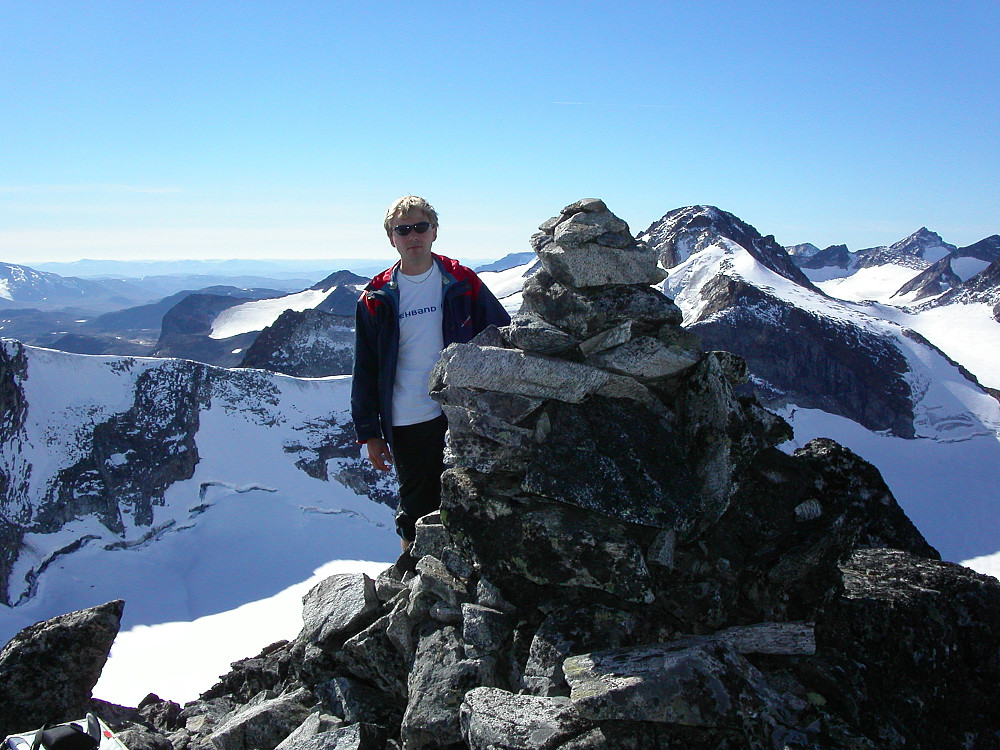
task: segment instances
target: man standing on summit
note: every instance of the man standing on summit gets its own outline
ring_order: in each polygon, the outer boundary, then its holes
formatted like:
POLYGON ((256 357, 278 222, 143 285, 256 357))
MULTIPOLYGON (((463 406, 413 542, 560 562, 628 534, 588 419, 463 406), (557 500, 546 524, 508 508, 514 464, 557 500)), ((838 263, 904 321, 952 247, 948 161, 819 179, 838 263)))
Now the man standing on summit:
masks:
POLYGON ((468 342, 489 325, 507 325, 511 319, 500 303, 473 271, 454 260, 431 253, 431 247, 437 236, 438 214, 425 199, 407 195, 390 205, 384 223, 389 240, 401 257, 399 262, 371 279, 358 300, 351 407, 358 442, 366 445, 368 459, 377 470, 388 471, 395 464, 400 500, 395 523, 405 552, 414 538, 416 519, 439 508, 444 442, 447 423, 439 405, 428 396, 429 376, 445 345, 468 342))

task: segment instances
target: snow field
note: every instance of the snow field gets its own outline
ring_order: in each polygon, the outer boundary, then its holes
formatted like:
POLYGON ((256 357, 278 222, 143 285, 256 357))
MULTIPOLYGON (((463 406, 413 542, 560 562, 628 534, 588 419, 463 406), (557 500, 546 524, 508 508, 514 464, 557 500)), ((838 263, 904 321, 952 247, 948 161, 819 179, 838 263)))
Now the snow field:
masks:
POLYGON ((257 655, 267 646, 280 640, 292 640, 302 628, 301 599, 312 587, 330 575, 361 572, 374 579, 389 565, 384 562, 334 560, 321 566, 307 579, 289 586, 270 597, 245 603, 230 610, 208 615, 191 620, 136 626, 119 634, 94 692, 95 697, 122 705, 135 706, 150 692, 182 704, 195 699, 229 671, 232 662, 257 655))

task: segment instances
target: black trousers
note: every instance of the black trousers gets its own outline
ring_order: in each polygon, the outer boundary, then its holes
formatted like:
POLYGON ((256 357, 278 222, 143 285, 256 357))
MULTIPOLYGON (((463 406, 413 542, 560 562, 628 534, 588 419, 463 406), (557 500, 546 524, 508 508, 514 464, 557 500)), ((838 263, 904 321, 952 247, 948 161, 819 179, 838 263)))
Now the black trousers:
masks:
POLYGON ((396 531, 405 541, 413 541, 415 534, 415 523, 418 518, 440 508, 441 476, 443 469, 443 455, 447 422, 443 414, 432 420, 411 425, 393 427, 393 443, 392 450, 399 486, 399 504, 396 517, 396 531))

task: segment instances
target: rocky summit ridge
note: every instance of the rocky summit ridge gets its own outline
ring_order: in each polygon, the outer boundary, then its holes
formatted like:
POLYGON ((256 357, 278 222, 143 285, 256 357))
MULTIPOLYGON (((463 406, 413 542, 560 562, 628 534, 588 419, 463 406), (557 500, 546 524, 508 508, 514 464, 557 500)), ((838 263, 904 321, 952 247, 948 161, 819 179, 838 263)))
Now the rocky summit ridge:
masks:
MULTIPOLYGON (((573 203, 543 225, 531 242, 543 267, 525 283, 523 308, 510 325, 446 349, 432 377, 432 393, 448 414, 450 427, 441 511, 419 520, 413 551, 374 580, 362 574, 333 575, 304 596, 301 634, 240 662, 211 689, 186 707, 151 695, 134 709, 108 706, 129 749, 181 750, 416 749, 758 748, 997 748, 1000 723, 993 710, 1000 677, 1000 582, 941 560, 903 513, 875 468, 831 440, 816 440, 790 456, 775 447, 790 436, 787 424, 735 389, 747 377, 742 358, 706 350, 680 326, 681 313, 670 299, 650 286, 664 279, 655 253, 597 199, 573 203)), ((39 653, 39 641, 29 632, 0 651, 0 729, 24 729, 4 707, 23 670, 35 668, 25 652, 39 653)))

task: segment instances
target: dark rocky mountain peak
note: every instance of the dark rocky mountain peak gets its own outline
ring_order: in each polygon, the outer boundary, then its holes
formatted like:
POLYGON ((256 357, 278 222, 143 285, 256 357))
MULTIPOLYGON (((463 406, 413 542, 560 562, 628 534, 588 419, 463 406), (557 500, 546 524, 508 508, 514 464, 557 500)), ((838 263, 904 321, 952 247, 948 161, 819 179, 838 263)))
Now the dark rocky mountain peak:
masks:
POLYGON ((336 286, 330 293, 315 309, 324 312, 340 316, 354 317, 359 296, 359 292, 355 284, 336 286))
POLYGON ((978 259, 990 263, 1000 260, 1000 235, 995 234, 981 240, 971 245, 955 250, 953 254, 957 257, 969 257, 978 259))
POLYGON ((799 307, 742 280, 721 273, 703 286, 700 295, 707 299, 698 320, 689 321, 688 328, 709 348, 734 352, 745 359, 753 376, 754 391, 767 403, 791 403, 844 416, 870 429, 908 438, 914 437, 914 409, 907 360, 891 337, 881 336, 867 328, 799 307))
POLYGON ((792 257, 798 261, 807 259, 820 252, 820 248, 811 243, 802 243, 800 244, 785 247, 786 252, 792 257))
POLYGON ((799 268, 819 269, 832 267, 846 269, 851 268, 852 256, 846 244, 832 245, 809 256, 797 255, 792 256, 794 261, 799 268))
POLYGON ((894 264, 922 270, 955 251, 955 246, 944 242, 938 234, 929 230, 925 226, 921 228, 909 236, 887 247, 883 246, 860 251, 857 255, 857 265, 862 268, 888 264, 894 264))
POLYGON ((353 310, 357 295, 350 296, 350 314, 337 314, 318 308, 301 311, 285 310, 273 324, 262 330, 247 350, 239 367, 261 369, 299 377, 321 377, 350 374, 353 366, 354 321, 353 310))
POLYGON ((368 279, 358 275, 348 270, 341 270, 335 272, 313 285, 310 289, 321 290, 325 290, 340 286, 363 284, 367 283, 368 279))
POLYGON ((742 247, 763 265, 782 276, 816 292, 822 294, 796 265, 791 257, 782 246, 777 243, 772 235, 763 236, 753 227, 732 214, 713 206, 702 205, 679 208, 669 212, 652 224, 640 235, 640 239, 648 243, 657 253, 660 264, 667 269, 674 267, 692 255, 724 238, 742 247))
MULTIPOLYGON (((685 273, 676 273, 665 283, 665 290, 676 296, 684 314, 685 327, 711 349, 730 351, 746 359, 752 377, 750 386, 765 403, 791 403, 845 416, 870 429, 888 431, 901 437, 914 437, 914 408, 906 358, 891 339, 860 325, 823 314, 813 306, 800 306, 734 271, 732 263, 717 263, 694 282, 685 281, 685 273)), ((735 217, 712 207, 697 207, 672 211, 642 236, 664 257, 692 251, 696 253, 720 241, 750 252, 746 246, 770 248, 773 241, 735 217)), ((830 247, 810 257, 822 265, 851 263, 846 245, 830 247)), ((779 269, 792 262, 790 255, 776 255, 779 269)), ((806 288, 821 296, 827 296, 810 284, 806 288)), ((753 256, 762 263, 760 251, 753 256)))
POLYGON ((320 377, 349 374, 352 370, 353 362, 354 317, 359 294, 358 287, 368 280, 348 271, 339 271, 311 288, 330 292, 315 308, 301 311, 287 309, 270 325, 261 331, 249 346, 239 366, 257 368, 299 377, 320 377))
POLYGON ((994 305, 993 314, 994 319, 1000 322, 1000 258, 985 269, 963 283, 955 286, 936 299, 924 304, 928 307, 932 307, 958 303, 962 304, 975 303, 994 305))
POLYGON ((963 280, 951 269, 951 255, 947 255, 911 279, 891 296, 900 297, 912 294, 914 302, 938 295, 961 284, 963 280))

